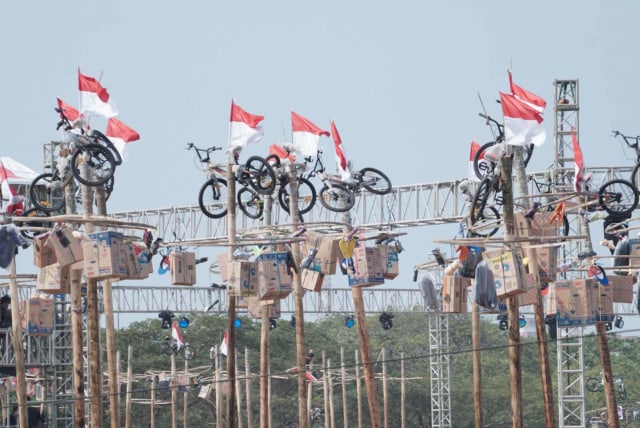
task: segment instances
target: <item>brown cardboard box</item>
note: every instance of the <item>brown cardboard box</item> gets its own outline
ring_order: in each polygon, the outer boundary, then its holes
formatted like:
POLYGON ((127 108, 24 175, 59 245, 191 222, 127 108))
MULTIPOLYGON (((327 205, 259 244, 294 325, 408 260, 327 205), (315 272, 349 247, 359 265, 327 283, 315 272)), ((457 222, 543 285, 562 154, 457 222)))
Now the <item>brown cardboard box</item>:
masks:
POLYGON ((596 279, 590 279, 578 279, 557 281, 554 288, 555 296, 557 320, 559 326, 585 326, 592 325, 599 321, 613 321, 613 304, 611 287, 605 287, 601 286, 596 279))
POLYGON ((522 259, 518 251, 512 250, 502 252, 502 255, 492 257, 487 260, 494 277, 496 288, 497 297, 505 297, 520 294, 526 292, 526 273, 522 263, 522 259))
POLYGON ((64 227, 55 230, 49 234, 48 245, 51 245, 55 251, 57 260, 60 266, 66 266, 82 260, 84 256, 80 239, 77 235, 81 232, 76 232, 72 227, 64 227))
POLYGON ((26 334, 37 336, 49 335, 53 332, 54 320, 53 300, 45 297, 33 297, 20 302, 20 311, 22 315, 22 327, 26 334))
POLYGON ((169 262, 171 277, 171 281, 172 285, 183 285, 190 286, 194 285, 196 281, 195 264, 195 252, 182 252, 172 251, 169 256, 169 262))
POLYGON ((281 314, 281 306, 280 299, 277 299, 265 301, 260 300, 255 297, 250 297, 252 298, 248 298, 248 311, 250 315, 253 319, 261 319, 262 315, 262 310, 266 309, 268 312, 268 318, 280 318, 281 314))
POLYGON ((138 266, 139 275, 139 279, 143 279, 148 277, 149 275, 153 273, 152 256, 148 247, 144 243, 140 242, 132 242, 133 251, 137 260, 138 266))
POLYGON ((244 260, 235 260, 228 262, 228 272, 227 289, 230 296, 237 296, 248 297, 257 295, 258 278, 257 275, 257 263, 255 262, 244 260))
POLYGON ((348 272, 348 282, 350 286, 356 286, 365 287, 384 284, 383 267, 379 249, 373 247, 359 246, 355 248, 352 256, 354 272, 350 270, 348 272))
POLYGON ((316 249, 317 251, 310 264, 308 269, 320 272, 326 274, 335 274, 337 270, 337 262, 340 256, 339 243, 340 236, 335 235, 318 233, 320 232, 306 231, 307 238, 303 247, 303 252, 302 257, 306 257, 311 249, 316 249))
POLYGON ((48 293, 59 294, 65 294, 70 292, 70 266, 60 267, 57 262, 53 264, 39 268, 37 275, 36 286, 36 290, 48 293))
POLYGON ((528 237, 530 228, 529 224, 529 220, 525 216, 525 212, 521 211, 514 211, 514 227, 516 237, 528 237))
POLYGON ((34 237, 33 242, 34 265, 37 267, 44 267, 50 265, 57 262, 56 254, 53 246, 48 244, 49 232, 44 233, 34 237))
POLYGON ((302 288, 313 291, 317 292, 321 291, 325 275, 323 273, 307 269, 301 269, 301 278, 302 288))
POLYGON ((220 274, 220 279, 223 283, 228 281, 228 273, 229 253, 225 252, 218 255, 217 254, 217 259, 218 267, 220 274))
POLYGON ((554 246, 547 246, 543 247, 536 247, 535 250, 537 256, 540 280, 546 282, 550 282, 555 281, 556 277, 557 267, 558 262, 557 259, 558 247, 554 246))
POLYGON ((612 292, 612 298, 614 303, 633 303, 633 289, 634 277, 627 275, 609 275, 608 278, 612 292))
POLYGON ((523 306, 532 305, 537 303, 537 297, 539 286, 534 281, 534 274, 526 274, 526 283, 525 287, 526 289, 525 293, 518 295, 519 306, 523 306))
POLYGON ((287 265, 288 255, 286 252, 274 252, 272 253, 264 253, 258 256, 256 260, 258 267, 258 295, 260 300, 268 300, 280 298, 284 298, 290 294, 292 290, 292 275, 289 273, 287 265))
POLYGON ((399 260, 398 251, 391 247, 387 245, 381 245, 376 247, 380 248, 379 249, 381 258, 383 265, 383 277, 386 279, 393 279, 399 275, 399 260))
POLYGON ((445 275, 442 291, 442 313, 467 313, 468 288, 471 284, 471 279, 465 277, 450 275, 445 275))
POLYGON ((108 246, 101 245, 96 240, 87 240, 82 243, 83 253, 84 251, 85 274, 87 278, 103 279, 112 278, 120 278, 126 276, 126 261, 123 252, 123 246, 118 242, 114 242, 108 246))
POLYGON ((550 224, 551 217, 553 216, 553 212, 547 211, 541 211, 535 213, 530 223, 530 236, 545 237, 551 237, 558 236, 558 227, 555 222, 550 224))

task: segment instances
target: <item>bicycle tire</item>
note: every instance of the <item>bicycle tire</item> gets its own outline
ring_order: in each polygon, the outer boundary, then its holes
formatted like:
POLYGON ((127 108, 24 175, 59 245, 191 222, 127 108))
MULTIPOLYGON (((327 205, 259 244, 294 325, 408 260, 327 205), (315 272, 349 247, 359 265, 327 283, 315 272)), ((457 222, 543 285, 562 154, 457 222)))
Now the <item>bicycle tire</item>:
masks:
POLYGON ((627 393, 624 387, 624 385, 618 385, 618 394, 621 400, 626 400, 627 396, 627 393))
POLYGON ((598 200, 600 205, 610 214, 620 214, 629 215, 635 210, 638 205, 638 201, 639 197, 637 188, 629 181, 621 179, 614 179, 603 184, 598 191, 598 200))
POLYGON ((348 212, 355 204, 355 195, 346 187, 339 184, 332 184, 331 187, 324 185, 319 194, 320 203, 327 209, 334 212, 348 212))
POLYGON ((200 208, 206 216, 215 219, 224 217, 227 213, 227 181, 221 178, 212 177, 202 185, 199 192, 198 201, 200 208))
POLYGON ((194 348, 190 345, 189 344, 185 344, 182 348, 182 353, 184 360, 189 361, 193 360, 195 358, 196 352, 194 348))
MULTIPOLYGON (((303 177, 298 177, 298 212, 300 215, 305 214, 312 210, 316 202, 317 194, 314 186, 309 180, 303 177)), ((279 187, 278 196, 278 200, 280 205, 286 212, 290 214, 289 205, 290 199, 289 188, 286 184, 279 187)))
POLYGON ((166 341, 161 343, 161 348, 163 353, 167 355, 171 355, 173 352, 173 348, 170 343, 169 345, 166 341))
MULTIPOLYGON (((484 159, 484 152, 497 143, 495 140, 482 145, 478 150, 474 156, 473 162, 474 172, 477 178, 481 180, 488 175, 492 174, 494 168, 496 164, 488 159, 484 159)), ((525 168, 527 167, 533 153, 535 145, 531 144, 526 146, 523 152, 524 159, 523 159, 525 168)))
POLYGON ((49 212, 61 211, 65 206, 65 185, 58 177, 52 173, 44 173, 37 176, 32 182, 29 189, 29 195, 31 204, 36 208, 49 212))
POLYGON ((484 230, 488 230, 487 232, 471 231, 471 235, 478 237, 490 237, 496 234, 500 227, 499 221, 501 217, 499 211, 493 206, 488 206, 487 202, 490 196, 493 192, 492 185, 492 179, 489 177, 485 177, 478 187, 474 195, 469 216, 471 226, 475 226, 478 230, 483 223, 491 224, 495 223, 494 227, 484 230))
POLYGON ((279 168, 281 165, 280 157, 279 156, 275 154, 271 154, 265 158, 266 162, 270 164, 272 167, 273 168, 279 168))
POLYGON ((589 391, 592 392, 597 392, 600 390, 601 386, 601 382, 598 378, 590 377, 586 380, 585 384, 585 388, 589 391))
POLYGON ((252 219, 257 219, 261 218, 264 210, 264 202, 256 190, 248 187, 242 187, 237 193, 237 204, 241 211, 248 217, 252 219))
MULTIPOLYGON (((113 143, 106 135, 101 132, 97 130, 91 130, 89 134, 89 138, 93 139, 95 141, 102 141, 104 144, 111 152, 114 158, 115 165, 122 165, 122 158, 119 152, 113 143)), ((96 142, 95 144, 101 145, 96 142)))
POLYGON ((261 194, 265 195, 269 195, 274 192, 276 185, 276 178, 275 173, 271 165, 263 158, 259 156, 251 156, 245 163, 244 168, 249 177, 248 184, 261 194))
POLYGON ((113 155, 109 149, 101 145, 92 143, 79 147, 74 153, 71 160, 71 169, 74 177, 82 184, 90 186, 97 186, 105 184, 114 175, 116 164, 113 155), (81 176, 80 167, 87 160, 91 168, 89 179, 81 176))
MULTIPOLYGON (((42 221, 14 221, 14 224, 18 227, 27 227, 50 228, 54 225, 50 222, 42 221)), ((46 211, 42 210, 38 208, 32 208, 26 211, 20 216, 25 217, 49 217, 50 213, 46 211)), ((43 233, 41 231, 20 230, 21 235, 27 239, 31 240, 37 235, 43 233)))
POLYGON ((375 168, 367 167, 360 170, 360 175, 364 188, 370 192, 375 194, 382 195, 390 193, 392 189, 392 185, 390 180, 386 174, 375 168), (363 184, 368 181, 372 181, 372 184, 363 184))

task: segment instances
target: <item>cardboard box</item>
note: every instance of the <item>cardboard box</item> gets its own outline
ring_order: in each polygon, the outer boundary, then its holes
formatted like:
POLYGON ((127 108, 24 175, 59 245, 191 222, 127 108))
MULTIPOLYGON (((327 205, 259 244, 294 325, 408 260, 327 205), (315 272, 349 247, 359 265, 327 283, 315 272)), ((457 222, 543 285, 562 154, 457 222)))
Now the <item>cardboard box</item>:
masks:
POLYGON ((268 318, 280 318, 281 314, 281 306, 280 299, 276 299, 272 300, 264 301, 257 299, 257 297, 247 298, 248 304, 248 311, 250 315, 253 319, 261 319, 263 310, 268 310, 268 318))
POLYGON ((494 277, 497 296, 502 297, 510 296, 520 294, 526 292, 526 274, 519 251, 512 250, 505 251, 500 255, 490 257, 495 253, 487 252, 484 257, 489 257, 487 261, 494 277))
POLYGON ((335 274, 337 270, 337 263, 340 256, 339 242, 340 237, 335 235, 318 233, 320 232, 306 231, 307 238, 304 245, 302 257, 306 257, 312 249, 318 250, 307 269, 317 271, 326 274, 335 274))
POLYGON ((633 289, 634 277, 627 275, 608 275, 608 279, 612 290, 612 299, 614 303, 633 303, 633 289))
POLYGON ((174 251, 169 254, 169 264, 171 276, 171 285, 183 285, 190 286, 194 285, 196 281, 195 260, 195 252, 180 252, 174 251))
POLYGON ((558 236, 558 227, 555 222, 551 223, 551 218, 553 215, 553 211, 540 211, 536 212, 530 222, 530 232, 529 236, 544 237, 553 237, 558 236))
POLYGON ((257 267, 257 263, 244 260, 233 260, 228 263, 228 274, 227 289, 230 296, 237 296, 248 297, 257 295, 258 282, 257 267))
POLYGON ((123 246, 117 241, 110 239, 108 246, 104 240, 100 241, 92 240, 84 241, 82 244, 84 254, 85 274, 87 278, 102 279, 113 278, 118 279, 127 276, 126 263, 123 246))
POLYGON ((288 253, 284 252, 274 252, 272 253, 263 253, 256 258, 256 262, 258 266, 258 296, 260 300, 269 300, 273 299, 284 298, 290 294, 292 290, 292 283, 293 279, 289 271, 287 264, 289 257, 288 253))
POLYGON ((228 251, 223 253, 219 254, 216 259, 217 259, 218 268, 220 273, 220 278, 223 283, 228 281, 228 271, 229 255, 228 251))
POLYGON ((532 305, 537 303, 537 296, 539 292, 539 286, 534 280, 535 278, 533 274, 526 274, 526 283, 525 287, 526 291, 518 296, 518 300, 519 306, 523 306, 532 305))
POLYGON ((529 237, 529 220, 525 216, 525 212, 521 211, 514 211, 514 231, 516 237, 529 237))
POLYGON ((557 262, 558 247, 554 246, 547 246, 545 247, 536 247, 535 250, 537 256, 540 280, 544 282, 553 282, 556 278, 557 268, 558 260, 557 262))
POLYGON ((378 247, 383 264, 383 277, 386 279, 393 279, 399 275, 399 256, 398 251, 391 247, 387 245, 382 245, 378 247))
POLYGON ((325 275, 323 273, 307 269, 301 269, 301 278, 302 288, 305 289, 317 292, 321 291, 325 275))
POLYGON ((380 251, 374 247, 359 246, 355 248, 352 257, 354 271, 348 271, 348 282, 350 286, 355 286, 366 287, 383 284, 384 283, 383 264, 380 255, 380 251))
POLYGON ((588 326, 600 321, 613 321, 613 304, 611 287, 605 287, 601 286, 596 279, 578 279, 557 281, 553 289, 556 309, 557 322, 559 327, 588 326))
POLYGON ((640 239, 629 239, 629 267, 632 269, 640 269, 640 239))
POLYGON ((467 313, 468 288, 471 284, 471 279, 464 277, 452 275, 445 275, 442 291, 442 313, 467 313))
POLYGON ((51 265, 57 262, 57 259, 55 251, 52 245, 48 244, 48 239, 50 234, 51 233, 48 232, 35 236, 32 242, 33 243, 34 265, 37 267, 43 267, 51 265))
POLYGON ((140 242, 132 242, 133 249, 139 268, 139 278, 146 278, 153 273, 152 259, 152 255, 149 250, 149 249, 144 243, 140 242))
POLYGON ((45 297, 33 297, 20 302, 20 311, 22 315, 22 327, 26 334, 36 336, 50 335, 53 331, 54 323, 54 313, 53 300, 45 297))
POLYGON ((36 281, 36 290, 48 293, 57 294, 65 294, 70 292, 70 266, 60 267, 58 263, 54 263, 54 264, 39 268, 36 281))
POLYGON ((57 261, 61 267, 73 264, 74 263, 83 260, 84 256, 81 243, 81 238, 77 235, 81 233, 76 231, 70 227, 64 227, 55 230, 49 234, 48 243, 46 244, 52 246, 56 255, 57 261))

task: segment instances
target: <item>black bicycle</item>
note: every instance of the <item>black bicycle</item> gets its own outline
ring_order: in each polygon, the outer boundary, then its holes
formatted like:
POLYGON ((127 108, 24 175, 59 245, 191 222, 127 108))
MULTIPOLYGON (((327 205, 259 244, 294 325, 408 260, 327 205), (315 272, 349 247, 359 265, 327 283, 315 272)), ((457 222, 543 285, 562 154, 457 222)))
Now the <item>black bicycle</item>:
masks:
POLYGON ((178 343, 176 339, 170 336, 168 336, 162 341, 161 346, 162 352, 167 355, 180 355, 186 360, 191 360, 195 358, 196 352, 194 348, 186 341, 181 347, 178 343))
MULTIPOLYGON (((307 214, 313 208, 317 199, 316 189, 308 178, 315 172, 312 170, 307 172, 308 165, 312 160, 312 156, 304 158, 303 163, 294 163, 295 172, 298 188, 298 211, 299 215, 307 214)), ((276 154, 270 154, 266 159, 273 167, 275 171, 278 185, 278 202, 283 209, 290 214, 290 201, 289 174, 284 166, 280 157, 276 154)), ((283 151, 285 152, 287 157, 291 157, 292 152, 291 147, 283 147, 283 151)))
POLYGON ((640 140, 640 136, 627 136, 616 130, 612 131, 614 137, 621 137, 628 147, 634 149, 636 157, 635 164, 630 179, 631 182, 638 188, 640 181, 640 145, 639 147, 640 140))
MULTIPOLYGON (((603 379, 594 377, 588 377, 585 383, 585 387, 588 391, 593 392, 600 392, 604 390, 604 386, 603 379)), ((613 382, 617 387, 617 393, 620 399, 624 401, 627 397, 627 394, 622 377, 616 377, 613 382)))

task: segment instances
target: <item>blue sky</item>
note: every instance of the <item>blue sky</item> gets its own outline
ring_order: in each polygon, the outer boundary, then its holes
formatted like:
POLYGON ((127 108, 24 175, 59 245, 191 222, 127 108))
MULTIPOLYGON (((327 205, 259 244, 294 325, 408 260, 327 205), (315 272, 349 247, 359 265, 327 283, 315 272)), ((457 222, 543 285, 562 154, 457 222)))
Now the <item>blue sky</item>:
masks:
MULTIPOLYGON (((264 141, 247 149, 247 153, 264 154, 268 145, 291 139, 290 110, 296 111, 326 129, 334 118, 347 154, 357 167, 371 166, 385 170, 395 185, 455 180, 466 177, 469 141, 489 142, 491 134, 478 115, 480 93, 490 114, 501 118, 497 91, 508 91, 507 68, 511 66, 515 82, 552 102, 554 79, 579 79, 580 88, 580 139, 587 166, 632 165, 630 156, 611 135, 611 129, 640 135, 637 119, 638 63, 633 45, 640 39, 640 4, 634 1, 471 1, 432 2, 328 1, 317 3, 293 1, 259 2, 164 1, 136 2, 118 0, 93 2, 3 2, 0 6, 0 29, 3 63, 0 73, 0 115, 5 134, 0 155, 13 157, 38 171, 42 169, 44 142, 58 138, 54 109, 56 96, 77 107, 77 70, 100 79, 120 108, 120 119, 138 131, 142 139, 129 145, 127 161, 117 170, 115 190, 107 208, 113 212, 195 204, 204 175, 193 166, 193 154, 184 150, 187 140, 202 145, 226 145, 231 98, 248 112, 264 115, 264 141)), ((452 237, 452 228, 434 226, 410 229, 403 264, 402 286, 408 286, 411 266, 425 260, 433 239, 452 237)), ((547 142, 535 154, 528 170, 543 171, 553 160, 553 111, 546 109, 547 142)), ((322 138, 326 162, 333 164, 332 140, 322 138)), ((104 120, 93 118, 92 127, 104 130, 104 120)))

